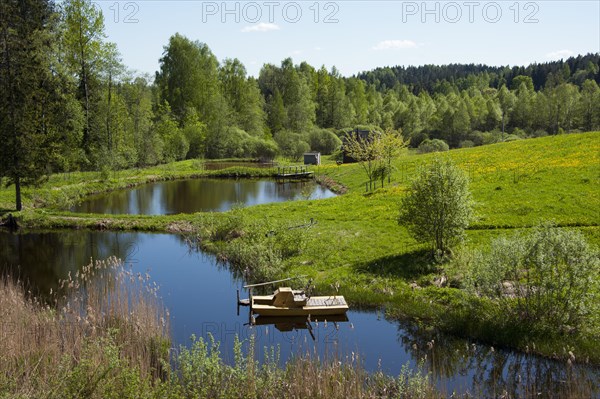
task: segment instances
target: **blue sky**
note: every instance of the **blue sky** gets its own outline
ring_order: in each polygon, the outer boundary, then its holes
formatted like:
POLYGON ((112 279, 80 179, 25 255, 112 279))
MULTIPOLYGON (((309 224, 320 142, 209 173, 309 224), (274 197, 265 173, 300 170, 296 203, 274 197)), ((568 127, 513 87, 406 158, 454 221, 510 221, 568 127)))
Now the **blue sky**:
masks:
POLYGON ((380 66, 462 63, 482 63, 490 65, 526 65, 533 62, 544 62, 590 52, 600 52, 600 1, 443 1, 435 2, 409 1, 280 1, 276 0, 254 1, 196 1, 142 0, 132 1, 96 0, 96 4, 103 10, 108 40, 116 42, 126 65, 131 69, 152 74, 159 68, 159 59, 170 36, 178 32, 192 39, 207 43, 218 59, 239 58, 251 75, 257 76, 263 63, 279 64, 285 57, 292 57, 295 63, 306 61, 317 68, 324 64, 329 70, 334 64, 343 75, 348 76, 380 66))

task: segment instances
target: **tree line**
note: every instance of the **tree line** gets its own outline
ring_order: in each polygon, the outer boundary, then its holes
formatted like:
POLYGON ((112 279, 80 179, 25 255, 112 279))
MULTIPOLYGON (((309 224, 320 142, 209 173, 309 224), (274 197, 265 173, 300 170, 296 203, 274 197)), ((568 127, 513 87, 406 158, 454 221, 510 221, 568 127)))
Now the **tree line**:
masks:
POLYGON ((150 165, 198 157, 272 159, 278 155, 298 160, 308 149, 330 154, 339 149, 343 135, 352 130, 401 131, 414 147, 436 138, 453 147, 465 147, 521 138, 600 128, 599 54, 573 58, 566 61, 512 69, 467 65, 378 69, 351 77, 343 77, 337 69, 316 68, 305 62, 296 65, 289 57, 279 65, 265 64, 256 78, 250 76, 238 58, 219 61, 206 44, 175 33, 166 44, 155 77, 133 72, 123 64, 117 46, 106 39, 103 15, 89 0, 63 0, 58 6, 49 0, 4 0, 0 5, 0 143, 0 176, 5 184, 15 184, 19 210, 21 185, 35 183, 52 173, 79 170, 112 170, 150 165))

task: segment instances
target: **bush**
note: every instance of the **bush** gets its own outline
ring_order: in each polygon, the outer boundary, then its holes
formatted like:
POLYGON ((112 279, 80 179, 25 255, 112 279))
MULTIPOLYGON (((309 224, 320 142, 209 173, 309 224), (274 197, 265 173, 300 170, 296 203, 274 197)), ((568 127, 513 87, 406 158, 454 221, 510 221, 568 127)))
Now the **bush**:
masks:
POLYGON ((185 124, 183 129, 183 133, 187 140, 189 144, 189 149, 186 158, 190 159, 203 157, 205 152, 206 126, 199 122, 185 124))
POLYGON ((179 160, 184 158, 189 148, 189 144, 173 117, 168 113, 164 113, 153 126, 154 134, 162 139, 163 146, 159 161, 171 162, 175 160, 179 160))
POLYGON ((417 176, 412 182, 407 194, 402 200, 398 224, 406 224, 413 237, 419 241, 431 243, 435 255, 442 256, 450 252, 450 247, 463 239, 464 233, 473 217, 473 201, 469 189, 467 176, 450 160, 444 160, 436 158, 429 166, 423 167, 417 172, 417 176))
POLYGON ((418 133, 412 133, 410 136, 410 146, 414 148, 418 148, 420 144, 424 141, 428 139, 428 135, 424 132, 420 132, 418 133))
POLYGON ((504 137, 503 141, 506 142, 516 141, 521 139, 522 138, 514 134, 509 134, 504 137))
POLYGON ((302 134, 290 131, 285 130, 275 133, 274 139, 278 144, 282 154, 287 157, 288 157, 293 161, 297 161, 301 159, 304 153, 309 151, 310 147, 305 138, 302 134))
POLYGON ((235 127, 230 127, 223 130, 220 134, 216 134, 211 137, 208 144, 209 151, 208 156, 211 158, 248 158, 263 157, 271 159, 276 155, 277 151, 272 141, 268 141, 258 137, 252 136, 243 130, 235 127))
POLYGON ((418 149, 418 153, 444 152, 449 150, 449 146, 445 141, 438 139, 426 139, 420 143, 418 149))
POLYGON ((486 132, 482 132, 482 145, 487 145, 497 143, 501 141, 501 132, 497 131, 486 132))
POLYGON ((312 151, 316 151, 320 152, 324 155, 329 155, 341 147, 342 141, 332 132, 328 130, 324 129, 314 129, 309 133, 308 138, 308 142, 312 151))
POLYGON ((512 134, 517 136, 520 138, 528 138, 529 136, 529 134, 524 130, 519 128, 515 128, 512 134))
POLYGON ((479 255, 471 272, 468 283, 472 290, 495 301, 500 307, 500 313, 505 315, 508 320, 518 320, 524 323, 554 331, 558 329, 564 332, 580 329, 588 316, 598 312, 600 299, 598 283, 600 260, 598 251, 590 247, 581 232, 558 228, 551 223, 545 223, 536 227, 529 234, 518 233, 509 238, 502 237, 495 240, 489 253, 479 255))
POLYGON ((259 158, 262 162, 271 161, 278 155, 279 149, 277 145, 274 141, 270 140, 262 139, 258 139, 255 148, 255 152, 253 156, 259 158))
POLYGON ((470 148, 474 147, 474 142, 470 140, 464 140, 460 142, 459 145, 460 148, 470 148))
POLYGON ((165 162, 169 162, 178 161, 185 159, 188 153, 190 145, 184 133, 179 129, 177 129, 172 131, 169 135, 164 137, 164 141, 163 158, 165 162))

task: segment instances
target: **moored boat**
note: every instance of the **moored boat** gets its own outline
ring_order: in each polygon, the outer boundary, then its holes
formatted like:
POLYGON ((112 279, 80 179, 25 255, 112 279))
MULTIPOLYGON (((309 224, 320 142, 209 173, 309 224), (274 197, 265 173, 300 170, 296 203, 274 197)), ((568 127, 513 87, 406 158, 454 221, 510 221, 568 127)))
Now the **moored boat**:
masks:
POLYGON ((264 316, 312 316, 310 317, 333 315, 342 315, 346 313, 349 308, 344 296, 308 296, 302 291, 295 291, 288 287, 281 287, 272 295, 261 295, 251 296, 250 301, 251 309, 253 313, 264 316))

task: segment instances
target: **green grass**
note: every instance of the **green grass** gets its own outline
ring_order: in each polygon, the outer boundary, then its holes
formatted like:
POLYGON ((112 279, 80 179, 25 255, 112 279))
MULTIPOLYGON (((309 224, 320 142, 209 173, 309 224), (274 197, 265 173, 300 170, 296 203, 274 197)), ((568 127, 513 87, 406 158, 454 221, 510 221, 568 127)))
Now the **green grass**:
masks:
MULTIPOLYGON (((365 193, 366 176, 359 165, 337 165, 329 160, 315 170, 320 178, 348 194, 326 200, 289 202, 256 206, 239 211, 243 216, 239 229, 267 229, 305 223, 312 217, 319 222, 305 233, 305 245, 299 253, 281 260, 276 267, 266 269, 260 276, 274 277, 304 274, 314 277, 319 291, 331 291, 336 283, 354 306, 386 306, 389 314, 458 335, 522 349, 535 340, 538 352, 552 356, 566 346, 575 348, 596 363, 600 363, 600 332, 596 329, 586 335, 568 336, 539 336, 496 322, 491 304, 466 295, 460 288, 467 266, 456 262, 444 265, 432 265, 425 253, 426 247, 409 236, 407 230, 396 222, 400 200, 417 167, 437 156, 450 157, 469 174, 478 217, 468 231, 462 253, 487 248, 493 238, 510 233, 514 229, 526 229, 544 220, 554 220, 560 227, 580 229, 594 246, 600 245, 600 131, 540 138, 451 151, 443 154, 407 155, 396 160, 391 183, 372 192, 365 193), (439 288, 433 284, 442 274, 448 278, 451 287, 439 288)), ((68 227, 182 232, 193 233, 216 221, 226 222, 234 213, 163 216, 77 215, 33 206, 69 203, 85 195, 149 181, 206 175, 197 161, 187 161, 148 169, 121 172, 108 181, 101 181, 96 174, 75 174, 68 176, 53 176, 42 188, 26 190, 27 210, 19 215, 24 225, 32 227, 68 227)), ((247 245, 257 245, 242 234, 226 243, 207 245, 208 249, 229 254, 247 245)), ((257 169, 229 169, 220 175, 263 176, 273 172, 257 169)), ((0 192, 0 208, 10 208, 10 190, 3 188, 0 192)))

